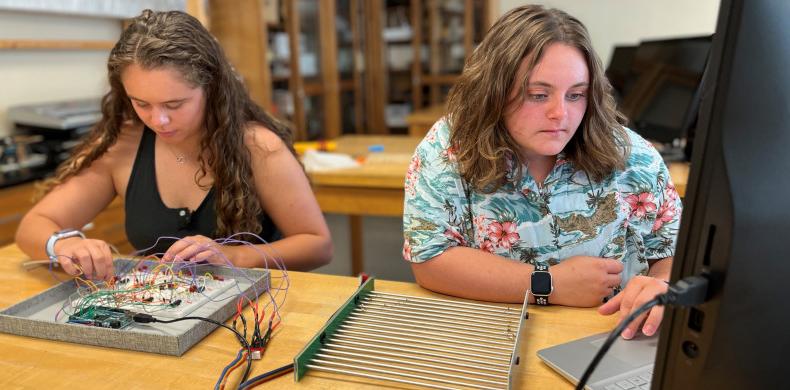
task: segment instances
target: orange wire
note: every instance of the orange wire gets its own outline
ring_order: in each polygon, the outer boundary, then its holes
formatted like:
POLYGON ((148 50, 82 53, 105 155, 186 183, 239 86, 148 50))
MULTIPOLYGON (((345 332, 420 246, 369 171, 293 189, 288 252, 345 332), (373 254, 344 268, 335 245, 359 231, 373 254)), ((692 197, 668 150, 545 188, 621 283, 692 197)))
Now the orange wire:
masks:
POLYGON ((231 372, 232 372, 242 364, 247 361, 246 360, 247 352, 244 352, 241 359, 233 366, 229 368, 227 372, 220 385, 220 389, 223 390, 227 381, 227 380, 230 376, 231 372))

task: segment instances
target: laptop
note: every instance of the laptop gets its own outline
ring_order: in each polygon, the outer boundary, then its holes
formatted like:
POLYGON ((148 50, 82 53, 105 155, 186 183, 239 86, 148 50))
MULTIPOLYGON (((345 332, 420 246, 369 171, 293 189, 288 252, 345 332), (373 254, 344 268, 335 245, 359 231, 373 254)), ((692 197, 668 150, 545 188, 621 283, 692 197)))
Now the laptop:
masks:
MULTIPOLYGON (((658 335, 648 337, 640 333, 631 340, 617 339, 594 371, 585 388, 591 390, 645 390, 650 388, 658 341, 658 335)), ((608 337, 609 333, 598 334, 540 350, 536 353, 541 360, 576 385, 590 362, 608 337)))

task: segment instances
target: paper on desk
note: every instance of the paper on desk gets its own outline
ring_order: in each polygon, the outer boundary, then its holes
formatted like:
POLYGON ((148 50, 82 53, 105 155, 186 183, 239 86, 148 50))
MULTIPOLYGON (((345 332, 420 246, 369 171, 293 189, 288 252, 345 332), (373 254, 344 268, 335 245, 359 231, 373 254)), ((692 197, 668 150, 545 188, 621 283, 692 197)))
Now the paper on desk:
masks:
POLYGON ((351 168, 358 167, 360 164, 347 154, 326 152, 311 150, 307 150, 302 157, 302 162, 307 172, 316 172, 347 168, 351 168))

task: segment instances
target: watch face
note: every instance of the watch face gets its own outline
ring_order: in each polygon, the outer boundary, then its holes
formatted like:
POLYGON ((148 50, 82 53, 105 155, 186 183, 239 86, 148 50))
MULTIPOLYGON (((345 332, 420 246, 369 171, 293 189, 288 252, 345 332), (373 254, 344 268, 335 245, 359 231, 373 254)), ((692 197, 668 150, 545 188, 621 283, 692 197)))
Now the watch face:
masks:
POLYGON ((533 272, 531 280, 531 290, 533 294, 542 295, 549 295, 552 289, 551 280, 551 275, 547 272, 533 272))

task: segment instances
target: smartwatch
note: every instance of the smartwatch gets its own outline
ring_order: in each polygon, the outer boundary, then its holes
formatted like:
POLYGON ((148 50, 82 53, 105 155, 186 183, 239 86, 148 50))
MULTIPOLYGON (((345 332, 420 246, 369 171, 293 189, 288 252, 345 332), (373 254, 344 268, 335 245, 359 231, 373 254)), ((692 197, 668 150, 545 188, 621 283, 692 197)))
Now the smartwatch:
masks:
POLYGON ((48 238, 45 249, 50 262, 57 263, 57 256, 54 251, 54 246, 57 241, 61 239, 75 237, 80 237, 84 239, 86 238, 84 234, 81 231, 73 229, 65 229, 56 232, 48 238))
POLYGON ((553 291, 553 284, 552 277, 547 264, 543 263, 536 263, 533 273, 531 275, 531 287, 530 292, 535 298, 536 305, 549 305, 549 301, 548 298, 553 291))

